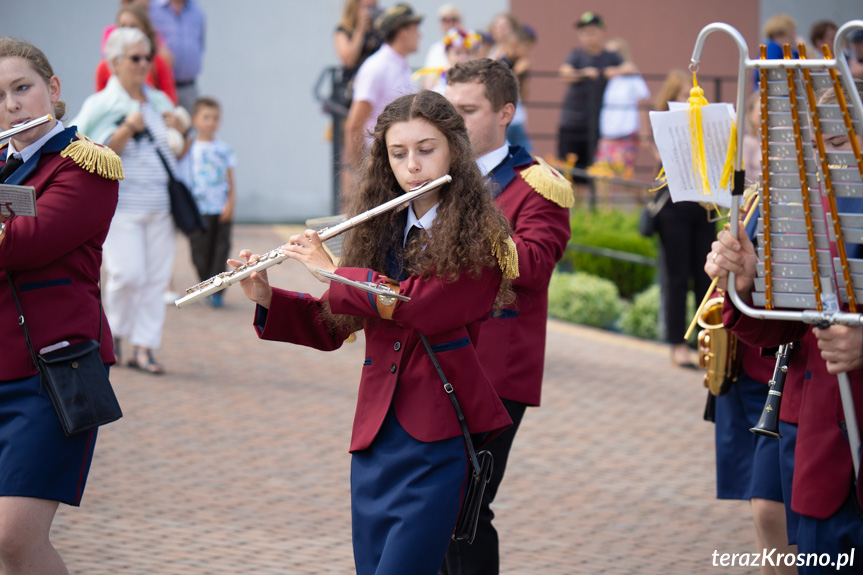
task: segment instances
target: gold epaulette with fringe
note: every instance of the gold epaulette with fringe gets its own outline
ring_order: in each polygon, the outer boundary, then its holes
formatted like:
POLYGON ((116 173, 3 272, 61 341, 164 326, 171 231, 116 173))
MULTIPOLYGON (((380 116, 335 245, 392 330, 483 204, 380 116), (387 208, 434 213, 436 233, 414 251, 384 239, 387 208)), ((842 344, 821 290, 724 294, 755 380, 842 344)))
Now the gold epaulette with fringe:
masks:
POLYGON ((60 153, 63 158, 69 157, 79 166, 91 173, 96 173, 102 177, 112 180, 122 180, 124 176, 121 158, 109 147, 96 143, 80 133, 76 133, 76 138, 60 153))
POLYGON ((572 184, 558 171, 541 158, 536 157, 537 164, 533 165, 521 172, 522 178, 540 195, 563 208, 571 208, 574 204, 574 197, 572 184))
POLYGON ((504 279, 516 279, 519 275, 517 247, 511 237, 508 237, 502 242, 495 243, 493 247, 493 256, 497 259, 502 272, 504 279))

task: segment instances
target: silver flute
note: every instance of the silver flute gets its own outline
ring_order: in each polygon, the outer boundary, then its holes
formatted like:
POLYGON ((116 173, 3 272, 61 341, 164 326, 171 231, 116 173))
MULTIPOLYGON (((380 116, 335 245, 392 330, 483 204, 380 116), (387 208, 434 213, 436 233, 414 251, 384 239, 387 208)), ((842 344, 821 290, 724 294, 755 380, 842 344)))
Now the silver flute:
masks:
POLYGON ((13 127, 8 130, 0 132, 0 143, 15 136, 20 133, 44 124, 53 120, 53 116, 49 114, 30 121, 13 127))
MULTIPOLYGON (((255 272, 264 270, 274 265, 282 263, 288 256, 282 255, 279 251, 285 244, 264 254, 260 255, 257 261, 247 263, 232 270, 224 272, 186 289, 186 295, 176 300, 175 305, 180 308, 220 291, 248 277, 255 272)), ((398 211, 408 206, 411 202, 452 181, 451 175, 446 175, 413 189, 406 193, 330 228, 323 228, 317 232, 322 242, 349 230, 365 222, 378 215, 391 211, 398 211)))

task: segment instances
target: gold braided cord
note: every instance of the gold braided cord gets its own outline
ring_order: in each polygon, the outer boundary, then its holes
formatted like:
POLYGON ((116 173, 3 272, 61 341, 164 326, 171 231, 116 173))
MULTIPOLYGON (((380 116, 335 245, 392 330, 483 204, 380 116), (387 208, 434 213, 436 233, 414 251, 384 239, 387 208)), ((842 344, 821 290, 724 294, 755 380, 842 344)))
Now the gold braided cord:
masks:
MULTIPOLYGON (((762 207, 764 263, 765 272, 764 276, 765 282, 765 309, 773 309, 772 274, 771 236, 770 225, 770 191, 768 109, 768 74, 766 69, 760 69, 761 129, 762 175, 762 207)), ((766 45, 760 45, 760 59, 766 60, 766 45)))
POLYGON ((563 208, 571 208, 574 204, 573 185, 562 174, 541 158, 536 157, 537 164, 533 165, 521 172, 522 178, 541 196, 563 208))
MULTIPOLYGON (((802 71, 809 105, 816 144, 820 158, 825 190, 829 204, 836 242, 837 252, 839 256, 849 304, 849 310, 855 314, 857 310, 856 301, 849 268, 847 255, 835 196, 821 128, 820 118, 817 111, 817 102, 811 80, 811 71, 805 67, 802 71)), ((800 59, 806 59, 806 49, 804 44, 798 44, 800 59)), ((841 87, 834 84, 834 88, 841 91, 841 87)))
POLYGON ((124 176, 122 160, 112 149, 94 142, 80 133, 76 133, 76 138, 61 153, 62 158, 68 157, 83 169, 91 173, 96 173, 100 176, 112 180, 122 180, 124 176))
MULTIPOLYGON (((822 291, 817 258, 811 209, 811 203, 803 153, 803 145, 800 124, 799 111, 796 92, 794 70, 789 68, 786 73, 791 111, 799 176, 803 207, 807 231, 807 238, 813 282, 815 291, 816 309, 822 311, 821 291, 822 291)), ((791 59, 791 49, 789 44, 783 45, 784 59, 791 59)))
POLYGON ((503 242, 495 242, 492 249, 493 255, 498 261, 500 267, 503 274, 503 279, 515 279, 519 277, 518 258, 517 249, 515 243, 511 237, 507 237, 503 242))

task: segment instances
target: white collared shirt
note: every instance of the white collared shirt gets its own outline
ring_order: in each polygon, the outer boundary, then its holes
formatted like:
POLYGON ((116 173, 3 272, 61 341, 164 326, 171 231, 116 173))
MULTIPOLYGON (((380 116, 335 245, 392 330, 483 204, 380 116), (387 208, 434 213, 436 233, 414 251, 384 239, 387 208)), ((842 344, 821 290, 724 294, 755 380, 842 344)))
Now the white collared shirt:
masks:
POLYGON ((52 138, 61 132, 65 129, 61 121, 57 120, 55 126, 47 133, 35 142, 29 145, 20 151, 16 150, 12 141, 10 139, 8 146, 7 160, 14 155, 18 155, 25 163, 52 138))
POLYGON ((437 203, 427 211, 421 218, 417 218, 414 212, 413 205, 411 205, 408 211, 407 221, 403 236, 403 247, 406 243, 408 233, 413 226, 426 230, 426 232, 430 234, 430 229, 436 216, 439 204, 437 203))
POLYGON ((484 178, 495 168, 507 157, 509 148, 508 144, 506 143, 499 148, 489 152, 477 159, 477 164, 484 178))

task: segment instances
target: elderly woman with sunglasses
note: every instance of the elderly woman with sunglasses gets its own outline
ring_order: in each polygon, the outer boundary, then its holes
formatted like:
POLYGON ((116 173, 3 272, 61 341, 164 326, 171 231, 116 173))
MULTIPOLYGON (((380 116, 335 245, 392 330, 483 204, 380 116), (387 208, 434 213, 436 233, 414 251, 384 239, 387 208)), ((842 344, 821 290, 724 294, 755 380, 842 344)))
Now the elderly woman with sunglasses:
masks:
POLYGON ((152 56, 150 41, 143 32, 134 28, 118 28, 111 33, 105 45, 105 56, 114 74, 104 89, 87 98, 74 122, 82 133, 116 151, 123 160, 125 178, 120 184, 117 210, 104 246, 104 261, 108 272, 104 292, 105 309, 115 337, 115 352, 119 353, 120 339, 127 338, 133 349, 127 365, 155 375, 164 373, 164 369, 154 358, 152 352, 160 346, 165 310, 163 295, 170 281, 175 248, 175 235, 168 192, 169 175, 166 165, 176 174, 176 158, 169 148, 167 137, 168 127, 179 127, 178 120, 172 113, 174 106, 164 93, 147 85, 146 80, 151 70, 152 56))

